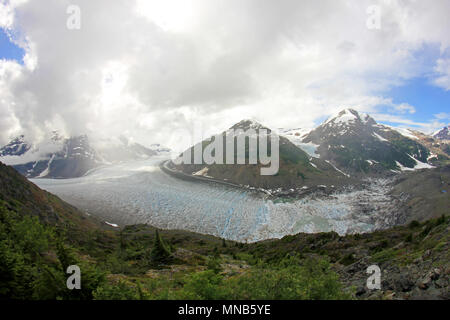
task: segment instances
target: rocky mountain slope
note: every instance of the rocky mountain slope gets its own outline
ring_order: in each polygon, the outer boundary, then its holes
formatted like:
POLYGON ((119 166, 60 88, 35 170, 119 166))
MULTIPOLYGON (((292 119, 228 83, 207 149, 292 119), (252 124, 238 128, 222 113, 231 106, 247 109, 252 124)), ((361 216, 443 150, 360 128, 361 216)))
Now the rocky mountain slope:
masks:
POLYGON ((448 126, 438 131, 433 134, 433 138, 440 140, 450 140, 450 126, 448 126))
POLYGON ((335 116, 330 118, 302 138, 301 143, 312 144, 316 146, 316 153, 324 160, 329 161, 342 170, 357 174, 382 174, 388 172, 397 172, 428 168, 432 167, 430 160, 431 152, 406 130, 396 129, 378 123, 367 114, 361 114, 352 109, 345 109, 335 116))
MULTIPOLYGON (((408 136, 415 140, 424 146, 430 151, 430 155, 427 159, 430 164, 434 166, 440 166, 448 164, 450 159, 450 141, 437 138, 423 133, 419 131, 408 129, 408 136)), ((403 129, 403 133, 406 129, 403 129)))
POLYGON ((410 171, 396 177, 391 194, 395 197, 405 196, 405 201, 400 203, 396 209, 397 213, 405 217, 405 223, 409 223, 413 220, 424 221, 431 218, 436 218, 442 215, 448 215, 450 206, 450 164, 444 166, 440 166, 432 170, 424 170, 413 172, 410 171))
POLYGON ((101 224, 94 218, 87 218, 87 216, 76 208, 59 199, 58 197, 41 189, 31 182, 26 178, 18 173, 15 169, 0 162, 0 204, 7 209, 15 212, 21 215, 28 215, 37 217, 41 222, 57 226, 73 228, 74 232, 78 233, 96 229, 101 224))

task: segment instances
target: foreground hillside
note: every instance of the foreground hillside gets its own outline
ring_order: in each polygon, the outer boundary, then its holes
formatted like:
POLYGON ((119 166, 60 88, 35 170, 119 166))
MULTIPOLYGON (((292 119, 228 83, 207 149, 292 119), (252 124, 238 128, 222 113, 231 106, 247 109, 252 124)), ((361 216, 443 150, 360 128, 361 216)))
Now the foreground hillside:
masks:
POLYGON ((408 299, 421 298, 448 299, 449 263, 449 217, 443 217, 421 223, 413 221, 407 226, 361 235, 340 236, 335 233, 302 234, 251 244, 244 244, 183 231, 158 230, 146 225, 129 226, 119 231, 103 229, 98 223, 56 197, 38 188, 9 167, 0 165, 0 273, 1 281, 0 298, 33 299, 282 299, 347 299, 354 298, 387 299, 408 299), (369 264, 378 264, 382 271, 382 291, 370 291, 364 286, 367 276, 365 272, 369 264), (82 271, 82 290, 69 291, 65 285, 67 265, 78 264, 82 271))

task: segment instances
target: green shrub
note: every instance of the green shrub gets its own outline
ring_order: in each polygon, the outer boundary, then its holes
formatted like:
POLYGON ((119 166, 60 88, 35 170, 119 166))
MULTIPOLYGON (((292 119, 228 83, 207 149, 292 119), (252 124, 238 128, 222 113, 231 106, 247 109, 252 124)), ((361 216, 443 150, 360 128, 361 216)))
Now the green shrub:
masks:
POLYGON ((171 253, 169 249, 164 242, 159 233, 156 229, 155 235, 155 239, 154 244, 152 250, 150 254, 151 260, 155 265, 159 265, 167 263, 170 259, 171 255, 171 253))
POLYGON ((420 226, 420 223, 416 220, 414 220, 410 222, 408 226, 410 229, 414 229, 420 226))

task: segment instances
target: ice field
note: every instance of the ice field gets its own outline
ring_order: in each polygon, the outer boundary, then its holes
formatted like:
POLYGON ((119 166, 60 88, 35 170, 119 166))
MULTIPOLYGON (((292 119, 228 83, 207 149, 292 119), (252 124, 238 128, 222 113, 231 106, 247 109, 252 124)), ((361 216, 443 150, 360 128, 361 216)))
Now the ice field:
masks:
POLYGON ((227 239, 250 242, 271 238, 279 238, 285 235, 303 232, 335 231, 341 234, 370 231, 376 228, 383 228, 391 225, 393 220, 392 211, 393 206, 392 199, 386 194, 389 190, 386 180, 376 180, 366 189, 362 191, 355 190, 323 197, 309 196, 290 202, 273 202, 263 195, 249 190, 234 188, 218 184, 181 180, 166 174, 159 169, 158 164, 162 159, 138 161, 100 168, 92 171, 83 177, 71 179, 33 179, 32 181, 40 187, 55 194, 89 214, 97 216, 109 224, 123 225, 141 223, 146 223, 163 229, 181 229, 219 236, 227 239))

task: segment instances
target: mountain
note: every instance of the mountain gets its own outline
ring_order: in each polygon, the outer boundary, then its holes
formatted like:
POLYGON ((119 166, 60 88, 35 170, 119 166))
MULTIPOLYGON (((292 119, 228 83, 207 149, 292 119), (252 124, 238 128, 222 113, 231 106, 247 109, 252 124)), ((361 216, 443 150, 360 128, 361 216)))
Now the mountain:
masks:
MULTIPOLYGON (((413 139, 414 139, 423 145, 430 151, 430 155, 427 160, 431 164, 434 166, 444 166, 449 164, 450 148, 450 140, 442 140, 415 130, 408 129, 408 131, 409 137, 411 134, 413 139)), ((402 129, 403 133, 407 129, 402 129)))
POLYGON ((352 109, 345 109, 327 120, 309 133, 301 140, 301 144, 312 144, 317 148, 316 152, 321 159, 329 161, 342 170, 355 173, 378 173, 407 171, 433 167, 429 162, 431 154, 429 150, 417 140, 417 138, 406 129, 393 128, 385 125, 377 124, 375 120, 366 114, 361 114, 352 109))
POLYGON ((96 158, 95 150, 90 146, 88 138, 86 135, 68 138, 64 138, 54 131, 48 138, 35 145, 30 143, 22 136, 13 140, 6 146, 0 149, 0 160, 6 164, 11 165, 22 174, 29 178, 41 177, 56 178, 64 178, 81 176, 99 164, 96 158))
POLYGON ((433 138, 440 140, 450 140, 450 126, 448 126, 438 131, 433 134, 433 138))
POLYGON ((95 219, 86 219, 86 215, 71 205, 61 200, 56 196, 41 189, 17 172, 13 167, 0 163, 0 205, 21 215, 29 215, 37 217, 42 222, 57 226, 69 226, 75 230, 91 230, 98 227, 100 223, 95 219))
POLYGON ((171 152, 172 151, 171 149, 161 145, 162 144, 151 144, 149 148, 150 149, 154 151, 159 155, 167 154, 171 152))
MULTIPOLYGON (((297 147, 290 141, 286 138, 278 135, 270 129, 252 120, 243 120, 233 126, 228 130, 220 134, 223 140, 224 152, 224 163, 226 162, 226 153, 225 136, 232 135, 234 139, 235 153, 234 164, 205 164, 204 158, 202 164, 170 164, 171 168, 192 176, 202 176, 203 178, 212 179, 255 188, 275 189, 279 188, 284 189, 290 189, 309 186, 326 185, 340 185, 347 184, 350 176, 339 170, 329 163, 323 160, 313 157, 303 150, 297 147), (274 175, 261 175, 261 168, 268 166, 262 165, 258 155, 258 164, 249 164, 249 146, 252 141, 258 144, 259 139, 256 135, 247 137, 246 140, 245 159, 241 159, 246 164, 237 164, 237 140, 239 136, 238 130, 248 131, 246 130, 253 129, 259 132, 266 130, 268 134, 268 145, 267 149, 270 154, 270 140, 273 135, 277 135, 279 139, 279 171, 274 175)), ((186 150, 183 154, 188 154, 192 157, 195 149, 201 145, 204 151, 213 142, 214 138, 210 138, 186 150)))
POLYGON ((121 162, 126 161, 146 159, 155 156, 159 154, 157 151, 150 148, 145 147, 142 145, 131 141, 123 136, 121 136, 116 139, 110 139, 97 143, 96 152, 98 160, 103 163, 106 164, 121 162))
POLYGON ((31 146, 25 142, 24 134, 19 136, 14 139, 9 143, 2 148, 0 150, 0 157, 9 156, 18 156, 22 155, 27 152, 30 148, 31 146))
POLYGON ((133 160, 145 159, 159 154, 159 152, 145 147, 137 143, 131 142, 127 139, 123 137, 114 140, 114 144, 110 141, 100 143, 94 148, 91 144, 87 135, 83 135, 66 138, 62 136, 54 130, 48 137, 36 144, 31 143, 22 135, 14 139, 0 150, 0 161, 6 164, 11 165, 22 174, 29 178, 70 178, 82 176, 92 169, 101 165, 133 160))

